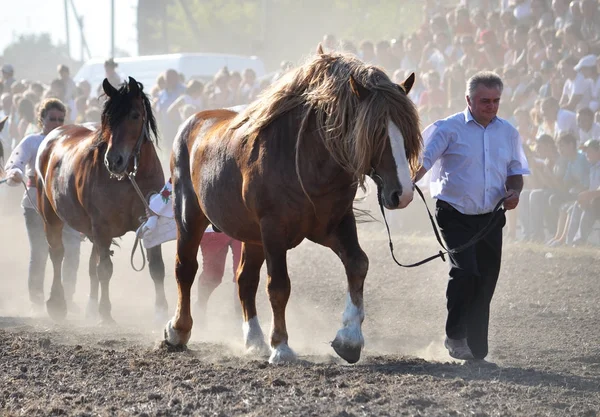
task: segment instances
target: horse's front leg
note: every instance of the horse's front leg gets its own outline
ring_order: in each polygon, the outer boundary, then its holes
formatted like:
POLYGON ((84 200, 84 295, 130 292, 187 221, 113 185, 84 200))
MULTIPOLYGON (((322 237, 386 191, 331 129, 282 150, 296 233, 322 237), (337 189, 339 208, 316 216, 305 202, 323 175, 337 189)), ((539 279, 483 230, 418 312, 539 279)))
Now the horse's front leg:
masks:
POLYGON ((94 242, 90 255, 88 266, 88 270, 90 278, 90 290, 87 304, 85 314, 87 320, 94 321, 97 319, 98 313, 99 284, 98 274, 97 270, 99 261, 98 250, 97 246, 94 242))
POLYGON ((271 351, 269 362, 275 364, 294 361, 296 360, 296 355, 288 344, 288 335, 286 326, 285 313, 286 307, 291 291, 291 286, 287 268, 287 250, 281 231, 280 223, 268 223, 262 222, 261 227, 261 231, 263 238, 263 246, 267 264, 268 276, 267 291, 272 310, 272 325, 270 337, 271 351))
POLYGON ((348 291, 345 309, 343 315, 343 326, 337 333, 332 345, 337 354, 349 363, 355 363, 360 359, 361 351, 364 345, 364 340, 361 327, 364 317, 363 291, 364 283, 368 269, 368 257, 361 248, 358 241, 355 219, 353 213, 349 212, 342 220, 338 227, 324 244, 332 249, 338 256, 344 265, 348 283, 348 291))
POLYGON ((149 268, 152 279, 154 283, 155 291, 155 323, 164 323, 168 317, 168 304, 166 298, 164 287, 165 267, 163 260, 161 246, 160 245, 147 249, 147 251, 149 268))
POLYGON ((111 258, 112 253, 110 247, 112 240, 111 238, 102 236, 97 238, 94 242, 97 246, 97 251, 99 260, 97 268, 97 275, 100 286, 100 299, 98 307, 98 311, 100 316, 101 324, 108 325, 114 324, 115 322, 111 314, 111 305, 109 289, 110 280, 113 273, 113 264, 111 258))

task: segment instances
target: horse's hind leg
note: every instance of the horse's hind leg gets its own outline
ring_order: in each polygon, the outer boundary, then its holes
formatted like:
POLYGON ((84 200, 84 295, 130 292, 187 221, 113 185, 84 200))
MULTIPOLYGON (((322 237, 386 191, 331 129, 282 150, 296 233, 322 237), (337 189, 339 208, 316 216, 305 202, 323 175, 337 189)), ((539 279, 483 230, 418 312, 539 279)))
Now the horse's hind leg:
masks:
POLYGON ((59 321, 64 319, 67 313, 67 309, 62 280, 61 272, 64 255, 64 247, 62 237, 63 223, 58 216, 57 216, 44 193, 38 193, 38 198, 42 197, 40 207, 45 223, 46 236, 48 243, 50 256, 53 266, 53 279, 51 289, 50 296, 46 303, 48 313, 53 320, 59 321))
POLYGON ((324 244, 332 249, 340 258, 345 267, 348 283, 348 291, 345 309, 343 315, 343 326, 337 333, 332 345, 337 354, 349 363, 354 363, 359 360, 364 341, 361 328, 364 318, 363 287, 368 268, 368 259, 358 242, 355 219, 353 213, 348 213, 334 232, 324 244))
POLYGON ((163 260, 161 246, 160 245, 147 249, 147 251, 149 268, 152 279, 154 283, 155 291, 155 323, 163 323, 168 317, 168 304, 166 299, 164 287, 165 267, 163 260))
POLYGON ((272 310, 272 325, 270 337, 270 343, 272 352, 270 357, 269 362, 274 364, 293 361, 296 359, 296 355, 290 348, 288 344, 288 335, 286 326, 285 313, 286 306, 291 292, 291 285, 287 270, 287 261, 286 257, 287 251, 285 243, 281 238, 279 231, 279 222, 268 223, 263 221, 261 224, 264 251, 267 263, 268 276, 267 291, 272 310))
POLYGON ((209 222, 200 208, 189 178, 179 179, 177 175, 173 175, 174 201, 174 213, 178 231, 175 268, 178 291, 178 303, 174 317, 167 323, 164 333, 165 342, 169 345, 181 347, 186 345, 190 338, 193 321, 191 314, 191 290, 198 267, 197 257, 201 239, 209 222))
POLYGON ((237 277, 238 293, 242 308, 244 341, 248 353, 253 354, 267 354, 268 348, 264 340, 264 336, 258 321, 256 307, 256 295, 260 278, 260 270, 265 258, 264 251, 262 246, 243 243, 242 248, 241 259, 236 273, 237 277))

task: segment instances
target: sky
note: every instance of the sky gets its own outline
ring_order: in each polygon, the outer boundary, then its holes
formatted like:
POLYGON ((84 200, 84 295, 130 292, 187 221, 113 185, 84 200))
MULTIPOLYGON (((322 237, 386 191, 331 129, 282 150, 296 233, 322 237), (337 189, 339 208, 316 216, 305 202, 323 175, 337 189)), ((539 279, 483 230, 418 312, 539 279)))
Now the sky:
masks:
MULTIPOLYGON (((49 33, 53 43, 66 43, 65 12, 65 0, 0 0, 0 56, 5 48, 23 34, 34 34, 49 33)), ((110 18, 111 0, 72 0, 79 15, 83 16, 84 26, 84 34, 91 53, 92 57, 106 57, 110 55, 110 18)), ((115 0, 115 46, 131 55, 137 55, 137 32, 136 25, 137 15, 136 11, 138 0, 115 0)), ((80 33, 71 6, 71 0, 66 0, 69 11, 69 30, 71 41, 71 56, 79 61, 81 55, 80 33)))

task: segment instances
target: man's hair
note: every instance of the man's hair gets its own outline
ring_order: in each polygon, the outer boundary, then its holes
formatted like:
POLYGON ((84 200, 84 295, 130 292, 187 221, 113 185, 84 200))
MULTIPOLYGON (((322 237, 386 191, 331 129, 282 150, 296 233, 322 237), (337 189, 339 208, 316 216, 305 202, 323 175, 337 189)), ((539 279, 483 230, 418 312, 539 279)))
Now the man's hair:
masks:
POLYGON ((576 147, 577 143, 577 139, 573 134, 569 133, 561 133, 557 141, 557 144, 563 143, 571 145, 572 147, 576 147))
POLYGON ((498 87, 502 93, 503 87, 503 83, 500 77, 496 73, 489 71, 482 71, 476 73, 472 76, 471 76, 467 82, 466 94, 469 98, 473 98, 474 93, 479 85, 483 85, 488 88, 493 88, 498 87))
POLYGON ((593 119, 594 115, 593 111, 589 108, 587 107, 583 107, 577 111, 578 114, 585 117, 586 116, 593 119))

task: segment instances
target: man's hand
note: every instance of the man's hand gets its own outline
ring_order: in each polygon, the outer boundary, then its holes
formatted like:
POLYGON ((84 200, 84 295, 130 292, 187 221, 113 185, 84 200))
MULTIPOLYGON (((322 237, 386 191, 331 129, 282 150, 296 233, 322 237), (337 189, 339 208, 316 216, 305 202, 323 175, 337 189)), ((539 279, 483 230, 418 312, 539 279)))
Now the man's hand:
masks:
POLYGON ((12 169, 11 169, 6 172, 6 178, 8 179, 7 184, 10 186, 17 186, 21 184, 23 180, 23 174, 21 170, 16 168, 12 169))
POLYGON ((518 191, 512 189, 508 189, 507 191, 506 198, 503 204, 506 211, 507 210, 511 210, 516 208, 519 202, 520 194, 518 191))

